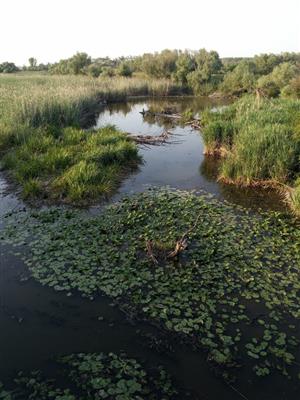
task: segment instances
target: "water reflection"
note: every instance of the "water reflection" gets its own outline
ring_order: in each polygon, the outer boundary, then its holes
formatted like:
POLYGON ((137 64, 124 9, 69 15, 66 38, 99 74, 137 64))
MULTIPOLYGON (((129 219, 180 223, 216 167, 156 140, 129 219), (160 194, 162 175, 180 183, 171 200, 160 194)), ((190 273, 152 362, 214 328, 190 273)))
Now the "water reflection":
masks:
POLYGON ((201 134, 184 124, 178 124, 178 120, 169 118, 147 114, 142 115, 141 111, 149 109, 159 112, 165 109, 172 109, 176 112, 181 113, 187 110, 191 110, 195 113, 201 114, 202 110, 208 107, 217 107, 224 106, 224 101, 190 97, 182 98, 176 98, 164 99, 136 99, 123 104, 111 104, 108 109, 100 114, 97 123, 97 127, 111 124, 128 133, 143 135, 160 135, 164 129, 172 130, 172 135, 168 144, 163 146, 141 147, 140 152, 144 161, 138 172, 131 175, 123 182, 113 201, 125 195, 143 191, 150 186, 170 186, 174 188, 189 190, 204 190, 215 195, 219 199, 228 201, 248 208, 255 209, 261 208, 266 209, 280 210, 284 211, 287 208, 276 191, 254 188, 243 188, 224 184, 217 181, 219 165, 221 161, 215 158, 203 156, 204 145, 201 134))

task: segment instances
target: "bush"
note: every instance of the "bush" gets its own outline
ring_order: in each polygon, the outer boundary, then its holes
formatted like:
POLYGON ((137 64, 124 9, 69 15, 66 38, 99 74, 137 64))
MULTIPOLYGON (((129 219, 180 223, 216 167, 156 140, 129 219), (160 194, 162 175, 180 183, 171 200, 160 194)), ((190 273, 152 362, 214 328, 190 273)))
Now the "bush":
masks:
POLYGON ((229 95, 239 95, 246 92, 250 92, 253 88, 256 80, 255 75, 255 67, 254 62, 242 61, 230 72, 225 75, 224 80, 221 86, 222 92, 229 95))

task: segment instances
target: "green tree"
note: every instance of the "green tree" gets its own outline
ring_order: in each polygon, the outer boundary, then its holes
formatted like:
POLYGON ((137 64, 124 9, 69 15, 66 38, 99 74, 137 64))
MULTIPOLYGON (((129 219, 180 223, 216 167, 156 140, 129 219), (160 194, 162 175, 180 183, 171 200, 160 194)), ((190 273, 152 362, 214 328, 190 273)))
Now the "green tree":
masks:
POLYGON ((30 57, 28 60, 29 64, 29 68, 32 69, 36 68, 37 64, 37 59, 33 57, 30 57))
POLYGON ((183 85, 187 85, 188 81, 187 77, 189 73, 193 71, 195 68, 195 61, 191 54, 187 52, 180 54, 176 62, 176 70, 174 74, 174 78, 176 82, 180 83, 183 85))
MULTIPOLYGON (((283 89, 289 85, 291 80, 296 77, 299 72, 299 68, 291 62, 285 62, 275 67, 271 73, 263 76, 258 79, 257 83, 257 87, 263 91, 265 95, 270 97, 274 97, 278 96, 283 89)), ((288 93, 288 88, 284 90, 288 93)))
POLYGON ((197 53, 195 55, 195 62, 196 66, 194 71, 188 74, 187 79, 189 86, 193 89, 195 93, 202 94, 207 94, 213 90, 216 86, 219 80, 219 75, 222 67, 222 63, 217 52, 213 51, 208 52, 207 50, 202 49, 197 53))
POLYGON ((10 62, 5 62, 1 64, 0 65, 0 73, 11 73, 19 71, 19 69, 14 63, 10 62))
POLYGON ((90 65, 91 63, 91 57, 86 53, 80 53, 78 52, 70 59, 69 64, 70 69, 72 73, 76 75, 84 72, 84 68, 90 65))
POLYGON ((242 93, 251 91, 254 88, 256 79, 255 74, 255 64, 250 61, 245 61, 243 60, 235 67, 233 71, 226 74, 223 82, 221 88, 223 92, 232 95, 238 95, 242 93))
POLYGON ((118 69, 117 71, 120 76, 129 77, 133 76, 132 75, 132 70, 129 64, 125 61, 124 61, 119 64, 118 69))

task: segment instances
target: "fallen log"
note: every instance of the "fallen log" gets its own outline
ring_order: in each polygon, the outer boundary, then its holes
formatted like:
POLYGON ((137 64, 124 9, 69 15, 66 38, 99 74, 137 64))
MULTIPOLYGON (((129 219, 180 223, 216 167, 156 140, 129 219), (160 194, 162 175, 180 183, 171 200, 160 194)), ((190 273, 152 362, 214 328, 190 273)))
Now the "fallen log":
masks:
POLYGON ((177 119, 181 119, 181 115, 177 113, 159 112, 155 112, 148 110, 143 110, 139 112, 144 116, 148 115, 150 116, 159 117, 168 118, 177 119))
POLYGON ((157 145, 161 144, 166 143, 166 142, 172 134, 173 133, 167 130, 166 130, 161 133, 161 134, 157 136, 151 135, 133 135, 129 133, 127 133, 130 138, 138 144, 149 145, 157 145))

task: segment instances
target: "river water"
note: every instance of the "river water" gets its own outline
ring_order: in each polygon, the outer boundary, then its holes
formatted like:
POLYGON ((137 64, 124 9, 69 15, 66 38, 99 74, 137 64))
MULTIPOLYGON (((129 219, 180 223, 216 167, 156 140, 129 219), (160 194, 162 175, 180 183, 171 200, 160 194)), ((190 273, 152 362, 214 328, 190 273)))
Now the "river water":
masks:
MULTIPOLYGON (((140 322, 132 323, 105 297, 100 297, 92 301, 77 296, 67 297, 35 282, 28 276, 26 268, 18 256, 10 254, 9 247, 1 246, 0 254, 0 380, 5 381, 12 377, 18 370, 51 369, 51 358, 64 354, 80 352, 118 352, 124 349, 128 355, 151 365, 163 365, 175 378, 179 385, 193 391, 197 399, 240 399, 241 395, 216 377, 205 361, 205 354, 199 353, 181 344, 170 341, 173 351, 169 352, 162 346, 159 351, 153 349, 153 338, 159 338, 159 333, 155 328, 140 322)), ((123 104, 109 105, 98 117, 96 127, 112 124, 125 131, 137 135, 159 135, 165 128, 172 132, 168 143, 161 146, 141 146, 139 150, 144 162, 137 171, 125 179, 117 192, 110 201, 116 201, 123 196, 142 191, 151 186, 169 186, 173 188, 208 192, 220 199, 253 209, 285 209, 277 194, 269 191, 242 189, 226 186, 216 181, 217 169, 216 161, 205 157, 203 153, 203 141, 200 133, 185 126, 176 126, 168 119, 143 118, 141 111, 150 107, 176 107, 179 112, 189 108, 199 112, 205 107, 216 107, 222 104, 208 100, 190 98, 183 99, 151 100, 139 99, 123 104)), ((264 393, 268 392, 273 399, 289 399, 296 398, 285 394, 289 392, 288 386, 273 379, 271 391, 264 383, 258 392, 245 377, 241 389, 237 385, 237 390, 247 394, 248 399, 266 399, 264 393)), ((15 195, 9 194, 4 178, 0 178, 0 216, 10 210, 24 206, 15 195)), ((91 208, 97 211, 98 207, 91 208)))

